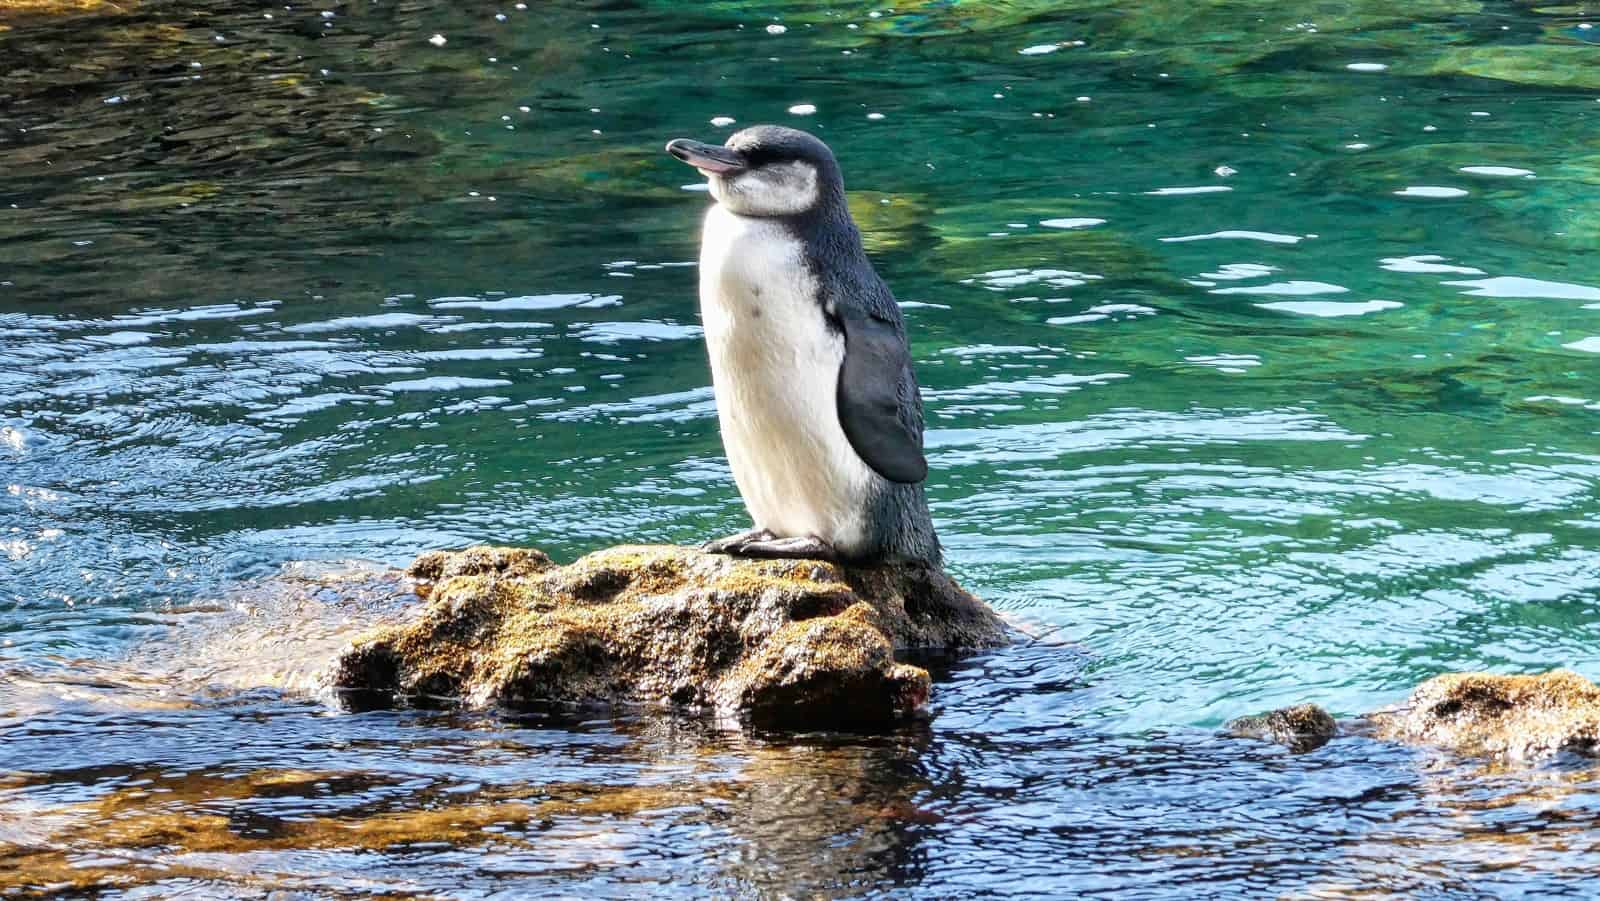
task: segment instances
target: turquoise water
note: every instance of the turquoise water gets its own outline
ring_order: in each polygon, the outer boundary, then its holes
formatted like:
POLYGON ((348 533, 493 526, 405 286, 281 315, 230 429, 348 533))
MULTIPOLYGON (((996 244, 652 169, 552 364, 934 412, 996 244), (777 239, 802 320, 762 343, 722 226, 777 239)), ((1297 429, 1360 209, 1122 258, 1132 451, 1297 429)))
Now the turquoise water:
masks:
POLYGON ((65 884, 111 896, 598 894, 1114 894, 1132 897, 1583 896, 1600 870, 1600 796, 1588 768, 1500 771, 1349 737, 1304 756, 1215 736, 1226 718, 1305 700, 1350 716, 1393 701, 1441 670, 1600 670, 1600 9, 1433 1, 1415 4, 1111 3, 566 3, 460 9, 419 3, 243 7, 152 2, 77 18, 4 18, 0 92, 0 626, 9 688, 0 688, 0 889, 65 884), (949 668, 930 723, 886 736, 728 734, 693 721, 458 716, 423 712, 338 714, 290 695, 152 692, 224 599, 303 561, 403 562, 424 549, 483 541, 538 545, 561 559, 623 540, 695 542, 745 525, 719 446, 694 297, 700 194, 693 173, 659 151, 668 138, 725 136, 719 117, 807 127, 836 148, 875 264, 904 303, 929 414, 930 500, 954 573, 1040 640, 949 668), (436 842, 312 838, 292 824, 365 822, 425 812, 436 842), (73 832, 85 822, 143 822, 161 815, 194 835, 73 832))

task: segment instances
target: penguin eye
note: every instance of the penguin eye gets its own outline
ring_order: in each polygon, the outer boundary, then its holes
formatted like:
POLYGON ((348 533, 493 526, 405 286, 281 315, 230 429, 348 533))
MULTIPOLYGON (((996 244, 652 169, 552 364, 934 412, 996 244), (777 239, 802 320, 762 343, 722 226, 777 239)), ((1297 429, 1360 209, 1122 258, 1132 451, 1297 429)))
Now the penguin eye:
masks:
POLYGON ((757 168, 780 159, 781 155, 773 149, 766 146, 758 145, 742 151, 742 155, 750 168, 757 168))

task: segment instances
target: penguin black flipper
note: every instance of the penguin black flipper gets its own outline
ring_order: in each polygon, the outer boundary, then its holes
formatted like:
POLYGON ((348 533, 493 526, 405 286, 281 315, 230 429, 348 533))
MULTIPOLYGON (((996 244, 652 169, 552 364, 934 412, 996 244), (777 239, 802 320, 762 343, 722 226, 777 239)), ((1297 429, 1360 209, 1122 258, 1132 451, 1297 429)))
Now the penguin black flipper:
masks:
POLYGON ((889 481, 907 484, 923 482, 929 472, 922 446, 920 396, 912 371, 905 337, 897 323, 868 311, 842 311, 837 320, 845 338, 845 352, 839 375, 836 401, 839 421, 852 448, 870 468, 889 481))

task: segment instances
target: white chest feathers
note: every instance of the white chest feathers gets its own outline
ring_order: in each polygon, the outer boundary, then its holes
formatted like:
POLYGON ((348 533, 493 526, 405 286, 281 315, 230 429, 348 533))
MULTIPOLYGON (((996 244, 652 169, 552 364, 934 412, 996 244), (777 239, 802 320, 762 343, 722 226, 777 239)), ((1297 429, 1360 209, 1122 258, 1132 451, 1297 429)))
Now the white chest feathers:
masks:
POLYGON ((755 524, 782 537, 815 536, 846 552, 866 539, 865 509, 882 480, 854 452, 839 423, 836 402, 838 378, 844 355, 843 337, 829 327, 816 298, 816 282, 806 267, 801 245, 778 222, 735 215, 719 205, 712 207, 705 220, 700 265, 700 300, 723 442, 736 483, 755 524))

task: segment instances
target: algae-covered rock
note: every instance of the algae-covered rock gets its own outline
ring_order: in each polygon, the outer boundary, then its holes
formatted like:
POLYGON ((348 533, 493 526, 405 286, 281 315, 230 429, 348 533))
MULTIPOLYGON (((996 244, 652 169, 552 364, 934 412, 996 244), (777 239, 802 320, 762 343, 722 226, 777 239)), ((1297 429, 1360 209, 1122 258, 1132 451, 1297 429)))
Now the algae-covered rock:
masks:
MULTIPOLYGON (((1460 754, 1516 762, 1536 762, 1565 752, 1600 758, 1600 686, 1569 670, 1553 670, 1539 675, 1500 675, 1475 672, 1443 674, 1418 685, 1406 702, 1367 715, 1354 723, 1357 732, 1388 741, 1433 746, 1460 754)), ((1325 710, 1311 703, 1233 720, 1226 727, 1230 734, 1276 742, 1299 752, 1319 747, 1336 734, 1339 726, 1325 710)))
POLYGON ((1008 633, 996 615, 937 568, 914 564, 850 568, 817 561, 744 560, 671 546, 620 546, 559 566, 536 550, 486 547, 422 556, 410 573, 425 582, 426 610, 406 624, 382 628, 354 642, 339 661, 333 683, 343 691, 415 698, 445 698, 476 707, 544 702, 672 704, 706 708, 723 715, 746 714, 761 723, 790 726, 883 724, 913 713, 925 703, 931 685, 926 670, 895 661, 895 651, 914 648, 973 649, 1004 645, 1008 633))
POLYGON ((861 233, 864 246, 870 253, 915 246, 917 242, 926 239, 926 223, 933 212, 924 198, 873 191, 850 191, 847 195, 849 210, 861 233))
POLYGON ((1228 722, 1226 729, 1233 735, 1278 743, 1297 753, 1313 750, 1325 744, 1337 734, 1337 723, 1327 711, 1315 704, 1301 704, 1260 715, 1243 717, 1228 722))
POLYGON ((1537 760, 1565 751, 1592 756, 1600 754, 1600 686, 1569 670, 1554 670, 1540 675, 1499 675, 1484 673, 1455 673, 1438 676, 1421 684, 1404 704, 1371 714, 1370 719, 1377 735, 1386 739, 1433 745, 1459 752, 1518 760, 1537 760))
POLYGON ((1591 89, 1600 88, 1600 66, 1596 66, 1595 49, 1582 46, 1540 45, 1519 46, 1477 46, 1451 49, 1443 53, 1432 67, 1430 75, 1463 75, 1547 88, 1591 89))
POLYGON ((0 17, 52 16, 104 12, 123 13, 136 4, 131 2, 114 3, 109 0, 0 0, 0 17))
MULTIPOLYGON (((652 177, 660 170, 659 151, 627 147, 603 150, 535 161, 527 165, 520 177, 524 187, 535 192, 546 191, 563 198, 578 194, 597 193, 606 197, 668 200, 679 201, 684 196, 680 187, 660 183, 652 177)), ((506 177, 517 178, 514 172, 508 171, 506 177)))

